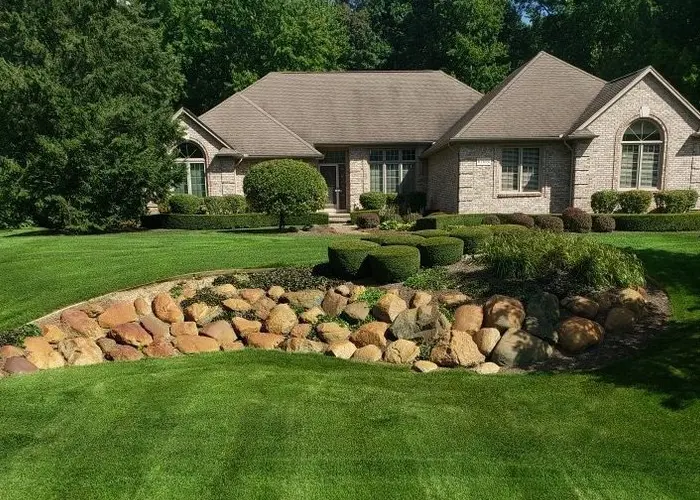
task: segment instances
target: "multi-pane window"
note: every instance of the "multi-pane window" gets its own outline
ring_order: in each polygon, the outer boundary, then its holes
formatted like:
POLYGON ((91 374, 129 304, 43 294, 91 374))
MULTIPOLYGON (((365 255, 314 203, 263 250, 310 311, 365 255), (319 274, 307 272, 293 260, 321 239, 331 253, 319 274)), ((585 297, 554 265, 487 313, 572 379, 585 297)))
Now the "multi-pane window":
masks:
POLYGON ((199 147, 192 143, 186 142, 178 145, 178 157, 177 162, 183 165, 185 169, 185 180, 174 188, 175 193, 191 194, 202 197, 206 195, 205 157, 203 153, 199 147))
POLYGON ((637 120, 624 133, 622 143, 622 157, 620 179, 620 188, 636 189, 641 188, 657 188, 659 183, 661 150, 663 142, 660 130, 654 123, 648 120, 637 120))
POLYGON ((370 150, 370 190, 378 192, 393 193, 412 192, 415 188, 416 154, 414 149, 387 149, 383 150, 370 150))
POLYGON ((537 192, 540 188, 540 148, 504 148, 502 152, 501 165, 501 191, 508 192, 537 192))

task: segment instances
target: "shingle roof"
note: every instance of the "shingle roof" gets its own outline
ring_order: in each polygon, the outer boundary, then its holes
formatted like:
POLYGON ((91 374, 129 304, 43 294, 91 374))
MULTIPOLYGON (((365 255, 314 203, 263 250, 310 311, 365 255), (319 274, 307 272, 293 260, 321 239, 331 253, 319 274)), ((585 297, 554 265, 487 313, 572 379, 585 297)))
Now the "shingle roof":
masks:
POLYGON ((605 86, 606 82, 547 53, 541 51, 536 57, 515 71, 471 109, 445 134, 435 144, 427 153, 434 152, 453 140, 537 139, 558 137, 570 130, 591 102, 605 86))
POLYGON ((239 93, 226 100, 208 112, 200 116, 199 120, 212 129, 237 151, 248 157, 288 157, 322 157, 321 153, 282 123, 251 101, 245 96, 239 93))
MULTIPOLYGON (((311 144, 395 143, 400 142, 433 142, 467 110, 483 96, 472 88, 440 71, 375 71, 371 72, 290 73, 271 73, 239 93, 255 103, 311 144)), ((215 128, 224 134, 225 123, 219 123, 215 128)), ((231 107, 228 99, 218 107, 231 107)), ((218 113, 217 108, 205 114, 218 113)))

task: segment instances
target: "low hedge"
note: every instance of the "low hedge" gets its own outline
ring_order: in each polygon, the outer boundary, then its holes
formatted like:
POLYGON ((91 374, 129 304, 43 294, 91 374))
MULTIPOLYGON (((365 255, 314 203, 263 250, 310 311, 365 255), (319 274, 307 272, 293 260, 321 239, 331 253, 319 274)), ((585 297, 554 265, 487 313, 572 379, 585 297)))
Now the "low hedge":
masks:
POLYGON ((392 283, 401 282, 420 271, 421 255, 417 247, 409 246, 395 245, 381 247, 370 252, 367 259, 371 270, 372 277, 379 283, 392 283))
POLYGON ((504 234, 516 232, 521 232, 529 230, 525 226, 515 225, 499 225, 495 226, 456 227, 450 231, 450 236, 461 239, 464 243, 464 254, 473 255, 481 252, 486 244, 492 239, 495 234, 504 234))
POLYGON ((339 242, 329 245, 328 250, 328 256, 330 268, 335 276, 352 279, 353 278, 363 277, 369 275, 369 264, 367 258, 371 251, 376 249, 380 246, 374 242, 359 240, 351 241, 339 242))
POLYGON ((484 214, 441 214, 437 215, 431 215, 418 220, 415 226, 416 230, 437 229, 444 229, 453 226, 477 226, 482 224, 485 216, 484 214))
POLYGON ((203 211, 203 199, 194 195, 184 194, 174 194, 169 197, 167 202, 170 212, 176 214, 201 214, 203 211))
POLYGON ((696 231, 700 230, 700 212, 692 212, 681 214, 615 214, 611 216, 615 219, 616 226, 616 230, 621 231, 669 232, 686 231, 696 231))
POLYGON ((661 191, 654 194, 655 203, 659 211, 663 213, 685 213, 690 211, 695 208, 698 200, 698 192, 693 189, 683 189, 681 190, 671 190, 661 191))
POLYGON ((464 243, 461 239, 452 237, 434 237, 426 239, 417 246, 420 253, 421 265, 428 268, 453 264, 460 261, 464 252, 464 243))
POLYGON ((350 217, 351 223, 356 225, 357 223, 357 218, 362 215, 369 214, 374 214, 378 216, 379 218, 379 211, 377 210, 355 210, 351 212, 350 213, 350 217))
MULTIPOLYGON (((176 229, 199 230, 278 227, 279 217, 258 213, 246 213, 231 215, 203 215, 181 214, 164 214, 144 216, 141 221, 142 226, 149 229, 176 229)), ((328 213, 318 212, 299 216, 288 216, 285 223, 290 226, 328 225, 328 213)))
POLYGON ((229 215, 245 213, 248 208, 245 197, 241 195, 226 195, 224 196, 212 196, 204 197, 202 201, 206 214, 211 215, 229 215))
POLYGON ((412 234, 420 236, 426 238, 439 237, 443 237, 450 236, 450 234, 447 230, 437 229, 429 229, 425 230, 421 230, 415 231, 412 234))
POLYGON ((533 217, 529 215, 523 213, 519 213, 507 214, 500 214, 499 217, 501 221, 505 224, 514 225, 518 225, 526 227, 531 229, 535 227, 535 221, 533 217))
POLYGON ((362 240, 369 241, 385 246, 399 245, 404 246, 411 246, 416 247, 426 239, 422 237, 413 234, 382 233, 374 235, 361 237, 362 240))

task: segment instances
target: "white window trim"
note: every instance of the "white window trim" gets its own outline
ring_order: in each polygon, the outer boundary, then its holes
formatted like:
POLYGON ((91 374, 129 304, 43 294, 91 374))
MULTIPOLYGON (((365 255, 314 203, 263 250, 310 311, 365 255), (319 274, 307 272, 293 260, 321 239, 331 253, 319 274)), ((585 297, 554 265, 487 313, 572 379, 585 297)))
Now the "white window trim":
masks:
POLYGON ((191 175, 190 164, 202 164, 204 167, 203 171, 204 189, 204 196, 208 195, 207 169, 206 160, 203 158, 188 158, 186 159, 175 159, 176 163, 183 164, 186 168, 186 178, 187 194, 192 194, 192 188, 191 175))
POLYGON ((542 147, 536 146, 504 146, 501 150, 501 156, 499 164, 499 173, 498 178, 499 194, 506 195, 516 195, 535 196, 541 194, 542 190, 542 147), (518 149, 518 190, 504 190, 502 181, 503 171, 503 150, 508 149, 518 149), (536 190, 524 190, 522 182, 523 176, 523 149, 538 149, 538 169, 537 173, 538 183, 536 190))
MULTIPOLYGON (((415 148, 386 148, 384 149, 370 149, 370 158, 368 162, 370 166, 370 172, 373 165, 381 165, 382 173, 382 188, 381 192, 388 193, 387 188, 387 163, 399 165, 399 187, 404 178, 404 164, 413 166, 415 176, 417 177, 418 160, 415 148), (399 158, 395 161, 386 161, 386 153, 390 150, 397 150, 399 153, 399 158), (371 151, 380 151, 382 154, 382 160, 378 161, 371 160, 371 151), (403 160, 404 150, 414 151, 414 160, 403 160)), ((416 190, 416 179, 414 178, 413 190, 416 190)), ((371 173, 370 175, 370 191, 371 189, 371 173)), ((397 194, 402 192, 400 190, 397 194)))
POLYGON ((643 190, 650 191, 658 191, 661 180, 664 167, 663 163, 664 159, 664 140, 640 141, 621 141, 620 154, 620 171, 618 177, 618 190, 623 191, 643 190), (659 145, 659 160, 657 182, 657 186, 641 186, 642 165, 643 157, 643 145, 659 145), (637 170, 636 187, 621 187, 621 181, 623 164, 624 146, 626 145, 634 145, 640 147, 637 164, 637 170))

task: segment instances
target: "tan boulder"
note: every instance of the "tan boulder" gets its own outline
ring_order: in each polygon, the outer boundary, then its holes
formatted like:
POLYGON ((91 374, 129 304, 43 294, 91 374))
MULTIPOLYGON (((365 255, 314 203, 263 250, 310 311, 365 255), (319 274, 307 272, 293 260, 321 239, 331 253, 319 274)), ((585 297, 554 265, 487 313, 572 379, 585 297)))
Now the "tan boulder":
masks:
POLYGON ((238 312, 245 312, 249 311, 253 308, 250 303, 242 299, 238 298, 231 298, 223 301, 223 307, 231 311, 238 312))
POLYGON ((288 352, 309 353, 324 353, 327 347, 325 343, 304 338, 293 337, 286 340, 283 345, 283 349, 288 352))
POLYGON ((270 350, 274 349, 280 346, 285 339, 286 338, 282 335, 271 333, 266 333, 257 332, 253 333, 250 333, 245 339, 248 346, 261 349, 270 350))
POLYGON ((351 332, 347 327, 334 322, 320 323, 316 326, 316 330, 319 336, 323 341, 328 343, 344 341, 349 339, 351 332))
POLYGON ((285 289, 280 286, 275 285, 269 288, 267 294, 272 300, 277 301, 285 294, 285 289))
POLYGON ((355 345, 348 340, 339 341, 330 343, 326 352, 332 356, 337 358, 344 359, 350 359, 353 355, 357 349, 355 345))
POLYGON ((171 335, 175 337, 186 336, 196 336, 199 334, 197 325, 195 322, 187 321, 171 323, 171 335))
POLYGON ((82 337, 71 338, 66 339, 58 343, 58 349, 69 365, 78 366, 83 366, 102 363, 104 360, 102 351, 93 339, 82 337))
POLYGON ((578 317, 572 317, 565 320, 560 323, 557 330, 559 335, 559 345, 561 349, 570 354, 576 354, 581 352, 590 347, 599 343, 603 340, 603 328, 597 323, 589 319, 578 317))
POLYGON ((216 340, 209 337, 201 336, 184 335, 175 338, 174 344, 177 349, 184 354, 192 354, 206 352, 215 352, 220 350, 220 345, 216 340))
POLYGON ((57 325, 53 324, 46 324, 41 327, 42 336, 50 343, 57 343, 66 338, 67 336, 65 332, 57 325))
POLYGON ((153 338, 138 323, 128 323, 114 326, 108 335, 121 344, 131 345, 138 348, 147 346, 153 342, 153 338))
POLYGON ((324 316, 324 310, 317 306, 305 311, 299 315, 299 319, 304 323, 315 324, 320 317, 324 316))
POLYGON ((193 321, 196 323, 201 325, 210 313, 211 309, 208 305, 202 302, 196 302, 186 307, 184 311, 185 319, 189 321, 193 321))
POLYGON ((484 356, 488 357, 501 339, 501 335, 498 329, 494 328, 483 328, 473 335, 473 338, 479 350, 484 356))
POLYGON ((520 329, 526 316, 525 310, 521 302, 515 298, 499 295, 495 295, 488 300, 484 307, 484 327, 493 327, 497 328, 502 332, 512 329, 520 329))
POLYGON ((488 362, 481 364, 475 368, 474 367, 474 372, 481 375, 486 375, 495 374, 500 371, 500 366, 495 363, 491 362, 488 362))
POLYGON ((501 338, 495 349, 491 352, 490 360, 501 366, 518 367, 525 367, 537 362, 543 361, 549 358, 553 354, 553 349, 551 345, 543 340, 522 330, 513 329, 506 332, 501 338))
POLYGON ((416 291, 411 300, 411 308, 419 308, 423 306, 427 305, 431 302, 433 298, 431 294, 423 291, 418 290, 420 291, 416 291))
POLYGON ((330 289, 325 295, 321 305, 321 307, 328 316, 335 317, 341 314, 346 306, 348 305, 348 298, 330 289))
POLYGON ((323 291, 316 289, 305 290, 285 293, 281 299, 289 303, 293 307, 297 307, 305 309, 310 309, 314 307, 320 307, 325 295, 323 291))
POLYGON ((352 293, 350 286, 346 284, 342 284, 342 285, 337 286, 334 291, 339 294, 345 297, 349 297, 353 294, 352 293))
POLYGON ((367 303, 363 301, 357 301, 347 305, 343 311, 343 316, 353 322, 362 322, 366 320, 370 312, 370 309, 367 303))
POLYGON ((573 314, 573 315, 589 319, 593 319, 597 316, 599 309, 599 304, 595 301, 589 298, 581 296, 573 296, 562 299, 561 305, 573 314))
POLYGON ((99 326, 98 322, 88 316, 84 311, 77 309, 68 309, 61 314, 61 321, 67 326, 80 335, 80 336, 92 339, 96 339, 106 336, 106 331, 99 326))
POLYGON ((110 306, 101 314, 97 317, 98 324, 103 328, 109 329, 115 326, 127 323, 138 321, 138 317, 133 302, 118 302, 110 306))
POLYGON ((134 308, 136 312, 139 316, 143 316, 150 315, 152 312, 151 304, 147 300, 142 297, 137 297, 134 301, 134 308))
POLYGON ((24 356, 24 350, 18 347, 10 345, 5 345, 0 348, 0 360, 5 359, 12 357, 20 357, 24 356))
POLYGON ((107 358, 112 360, 116 362, 137 361, 143 359, 144 355, 140 351, 134 347, 130 345, 117 345, 106 354, 107 358))
POLYGON ((372 310, 372 313, 377 320, 387 323, 392 323, 397 316, 403 311, 407 309, 407 305, 405 301, 398 296, 392 293, 387 293, 381 297, 372 310))
POLYGON ((119 345, 114 339, 104 337, 95 341, 105 355, 106 357, 110 351, 114 349, 119 345))
POLYGON ((448 307, 454 307, 462 305, 468 302, 470 299, 467 295, 457 292, 442 292, 438 297, 439 303, 444 305, 448 307))
POLYGON ((428 373, 438 369, 438 365, 430 361, 424 360, 417 360, 413 365, 413 369, 418 372, 423 373, 428 373))
POLYGON ((399 364, 409 364, 413 363, 420 353, 420 349, 414 342, 403 339, 399 339, 387 345, 384 355, 384 360, 390 363, 399 364))
POLYGON ((26 359, 38 368, 42 370, 48 369, 59 368, 65 366, 65 361, 61 354, 54 350, 50 343, 43 337, 27 337, 24 341, 26 355, 26 359))
POLYGON ((233 342, 237 340, 237 337, 231 324, 227 321, 223 320, 219 320, 208 324, 202 328, 201 335, 213 338, 218 341, 221 346, 225 342, 233 342))
POLYGON ((644 313, 646 305, 646 300, 643 294, 639 291, 631 288, 627 288, 617 292, 616 297, 616 303, 623 307, 632 311, 636 317, 641 317, 644 313))
POLYGON ((239 340, 234 341, 225 341, 221 343, 221 350, 228 352, 231 352, 243 350, 245 347, 244 343, 239 340))
POLYGON ((169 340, 171 336, 170 331, 170 325, 152 315, 147 315, 140 318, 140 324, 152 337, 155 342, 169 340))
POLYGON ((274 307, 265 321, 265 325, 268 332, 274 334, 282 334, 284 335, 290 333, 292 329, 298 322, 296 314, 292 308, 287 304, 279 304, 274 307))
POLYGON ((190 299, 196 296, 198 290, 197 289, 196 285, 192 284, 186 284, 182 289, 180 294, 178 298, 180 300, 190 299))
POLYGON ((2 368, 6 372, 13 375, 22 374, 26 374, 36 372, 38 368, 32 363, 23 357, 15 356, 6 359, 2 368))
POLYGON ((260 331, 262 327, 262 323, 258 321, 254 321, 250 320, 240 317, 233 317, 232 323, 236 331, 240 336, 244 338, 248 335, 252 333, 256 333, 260 331))
POLYGON ((234 285, 230 284, 222 284, 212 288, 213 292, 224 297, 229 298, 235 297, 238 293, 237 289, 234 285))
POLYGON ((479 350, 472 337, 466 332, 453 330, 441 338, 433 348, 430 354, 430 360, 439 366, 448 367, 461 366, 468 367, 472 367, 485 362, 485 357, 479 350))
POLYGON ((162 321, 169 323, 175 323, 184 321, 184 314, 177 303, 169 294, 164 292, 156 295, 152 303, 152 308, 155 316, 162 321))
POLYGON ((351 303, 352 302, 357 301, 362 294, 366 291, 366 287, 361 285, 355 285, 351 288, 351 292, 349 298, 351 303))
POLYGON ((81 310, 87 314, 91 318, 96 318, 103 313, 105 309, 102 305, 97 303, 91 302, 92 303, 83 304, 77 308, 81 310))
POLYGON ((172 357, 178 355, 178 352, 169 341, 161 340, 151 344, 143 349, 143 353, 146 357, 153 358, 167 358, 172 357))
POLYGON ((352 335, 351 340, 356 346, 361 347, 369 345, 375 345, 382 349, 386 347, 387 344, 386 333, 390 325, 383 322, 371 322, 363 325, 352 335))
POLYGON ((479 305, 473 304, 467 304, 458 307, 454 313, 455 318, 452 327, 454 330, 470 332, 476 332, 480 330, 483 322, 484 316, 483 308, 479 305))
POLYGON ((301 323, 294 326, 291 331, 290 336, 294 338, 307 338, 311 333, 313 328, 312 325, 305 323, 301 323))
POLYGON ((373 344, 369 344, 364 346, 357 349, 352 356, 352 359, 359 361, 366 362, 376 362, 381 361, 382 357, 382 350, 377 346, 373 344))
POLYGON ((252 309, 258 319, 262 320, 266 320, 270 312, 277 304, 275 301, 270 298, 265 296, 256 301, 252 306, 252 309))
POLYGON ((634 330, 635 324, 635 315, 632 310, 622 307, 613 307, 608 313, 605 320, 605 330, 612 334, 625 334, 630 333, 634 330))
POLYGON ((256 302, 263 297, 266 296, 266 292, 264 290, 257 288, 252 289, 247 287, 246 289, 239 290, 239 296, 244 300, 251 304, 256 302))

